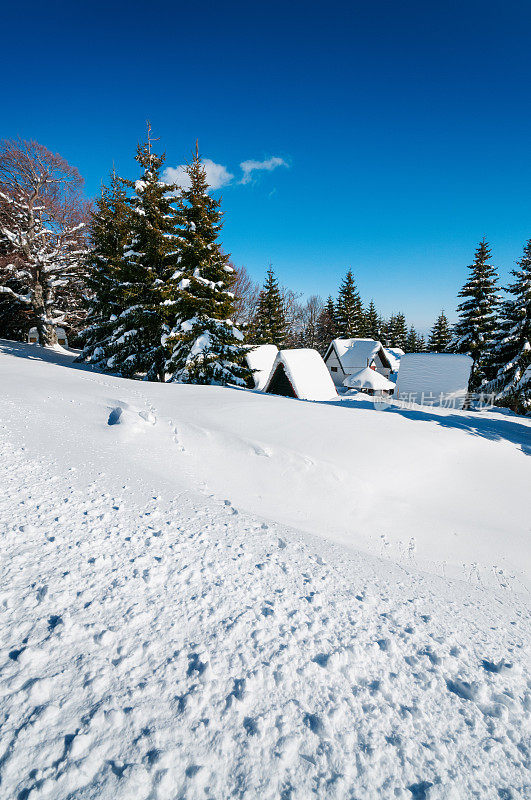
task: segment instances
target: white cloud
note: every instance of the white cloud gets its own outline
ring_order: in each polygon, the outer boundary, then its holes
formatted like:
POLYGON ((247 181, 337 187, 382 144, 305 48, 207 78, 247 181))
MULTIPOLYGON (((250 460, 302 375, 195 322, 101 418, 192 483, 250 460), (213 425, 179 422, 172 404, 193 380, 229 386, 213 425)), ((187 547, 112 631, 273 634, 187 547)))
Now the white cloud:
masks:
MULTIPOLYGON (((230 173, 224 165, 218 164, 210 159, 203 159, 202 164, 205 169, 207 182, 213 191, 229 184, 233 180, 234 175, 230 173)), ((167 167, 163 173, 163 180, 167 183, 176 184, 182 188, 188 188, 190 184, 190 180, 188 175, 185 170, 185 165, 180 165, 177 167, 167 167)))
MULTIPOLYGON (((239 184, 247 184, 251 182, 255 171, 271 171, 281 166, 289 167, 285 160, 276 156, 262 161, 252 159, 241 162, 240 166, 243 174, 239 184)), ((235 176, 224 166, 206 158, 201 160, 206 172, 207 183, 213 191, 231 183, 235 176)), ((166 183, 175 184, 184 189, 189 188, 190 180, 186 170, 186 165, 180 165, 176 167, 167 167, 163 173, 163 179, 166 183)))
POLYGON ((249 183, 252 179, 252 173, 255 171, 260 171, 262 170, 271 171, 280 166, 289 166, 284 159, 275 156, 263 161, 259 161, 251 159, 241 162, 240 166, 243 172, 243 176, 240 183, 245 184, 249 183))

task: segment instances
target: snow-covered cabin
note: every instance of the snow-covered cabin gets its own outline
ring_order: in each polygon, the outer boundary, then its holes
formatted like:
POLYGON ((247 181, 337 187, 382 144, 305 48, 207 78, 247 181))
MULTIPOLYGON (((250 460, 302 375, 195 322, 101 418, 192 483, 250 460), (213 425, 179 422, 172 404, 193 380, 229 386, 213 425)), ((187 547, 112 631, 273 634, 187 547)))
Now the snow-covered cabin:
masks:
POLYGON ((344 386, 348 388, 355 389, 372 395, 377 394, 391 394, 395 388, 395 384, 388 379, 384 375, 369 367, 365 368, 348 376, 344 381, 344 386))
POLYGON ((336 389, 321 355, 314 349, 304 349, 280 350, 274 362, 273 367, 265 388, 265 392, 304 400, 325 401, 337 398, 336 389))
POLYGON ((385 347, 385 351, 389 360, 391 364, 391 374, 397 375, 399 370, 401 357, 405 355, 405 352, 401 348, 397 347, 385 347))
POLYGON ((325 363, 335 385, 341 387, 346 377, 368 367, 378 372, 387 378, 392 371, 392 365, 384 347, 379 341, 371 339, 351 338, 353 339, 334 339, 329 346, 324 357, 325 363))
POLYGON ((273 364, 278 353, 277 345, 267 344, 252 346, 247 352, 246 359, 249 368, 253 370, 254 388, 263 391, 265 387, 272 370, 273 364))
MULTIPOLYGON (((64 347, 68 347, 68 341, 65 330, 60 327, 56 327, 57 343, 64 347)), ((30 330, 28 334, 28 343, 39 343, 39 337, 37 328, 33 326, 30 330)))
POLYGON ((399 399, 425 405, 445 405, 449 407, 462 408, 467 394, 469 378, 473 362, 471 357, 466 355, 430 353, 408 353, 401 357, 397 383, 397 394, 399 399))

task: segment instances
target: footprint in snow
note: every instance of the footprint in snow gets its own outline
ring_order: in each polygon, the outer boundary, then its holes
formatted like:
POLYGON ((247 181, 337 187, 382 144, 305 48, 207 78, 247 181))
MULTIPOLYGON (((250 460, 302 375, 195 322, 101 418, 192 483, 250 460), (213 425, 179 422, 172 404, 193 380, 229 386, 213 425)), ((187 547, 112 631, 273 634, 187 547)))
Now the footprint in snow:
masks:
POLYGON ((507 662, 503 658, 498 662, 494 662, 484 659, 483 659, 481 663, 483 668, 488 672, 493 673, 499 673, 503 672, 512 668, 512 664, 507 662))
POLYGON ((139 416, 146 422, 152 425, 156 425, 157 419, 155 415, 151 410, 146 410, 148 411, 143 411, 139 412, 139 416))
POLYGON ((311 731, 317 735, 323 735, 325 732, 325 728, 323 723, 320 717, 315 714, 307 713, 304 717, 304 723, 311 731))
POLYGON ((477 695, 477 688, 468 682, 457 679, 453 680, 447 679, 446 684, 449 691, 466 700, 473 701, 477 695))
POLYGON ((410 791, 414 800, 427 800, 428 796, 428 790, 434 785, 428 781, 422 781, 411 785, 406 788, 410 791))

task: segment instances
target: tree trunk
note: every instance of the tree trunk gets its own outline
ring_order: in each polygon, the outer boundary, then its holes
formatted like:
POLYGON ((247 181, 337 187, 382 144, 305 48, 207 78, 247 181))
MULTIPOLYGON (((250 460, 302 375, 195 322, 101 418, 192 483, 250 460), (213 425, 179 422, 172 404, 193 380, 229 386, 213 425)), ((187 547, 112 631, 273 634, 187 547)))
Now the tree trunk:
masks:
POLYGON ((35 285, 33 301, 33 311, 36 317, 36 325, 39 338, 39 342, 41 346, 50 346, 57 344, 57 335, 54 326, 47 321, 47 316, 44 298, 43 286, 39 281, 35 285))

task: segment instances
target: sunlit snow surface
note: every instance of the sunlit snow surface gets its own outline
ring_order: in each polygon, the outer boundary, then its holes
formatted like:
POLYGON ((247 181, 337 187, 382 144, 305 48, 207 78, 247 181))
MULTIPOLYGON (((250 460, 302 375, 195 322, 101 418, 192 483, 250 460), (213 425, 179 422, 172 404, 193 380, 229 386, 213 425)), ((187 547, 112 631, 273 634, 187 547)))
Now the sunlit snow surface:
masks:
POLYGON ((489 799, 528 797, 529 724, 527 574, 531 472, 530 421, 510 415, 391 408, 377 413, 367 399, 315 404, 227 389, 138 383, 71 368, 72 356, 30 346, 0 343, 0 622, 0 797, 68 799, 321 798, 489 799))

